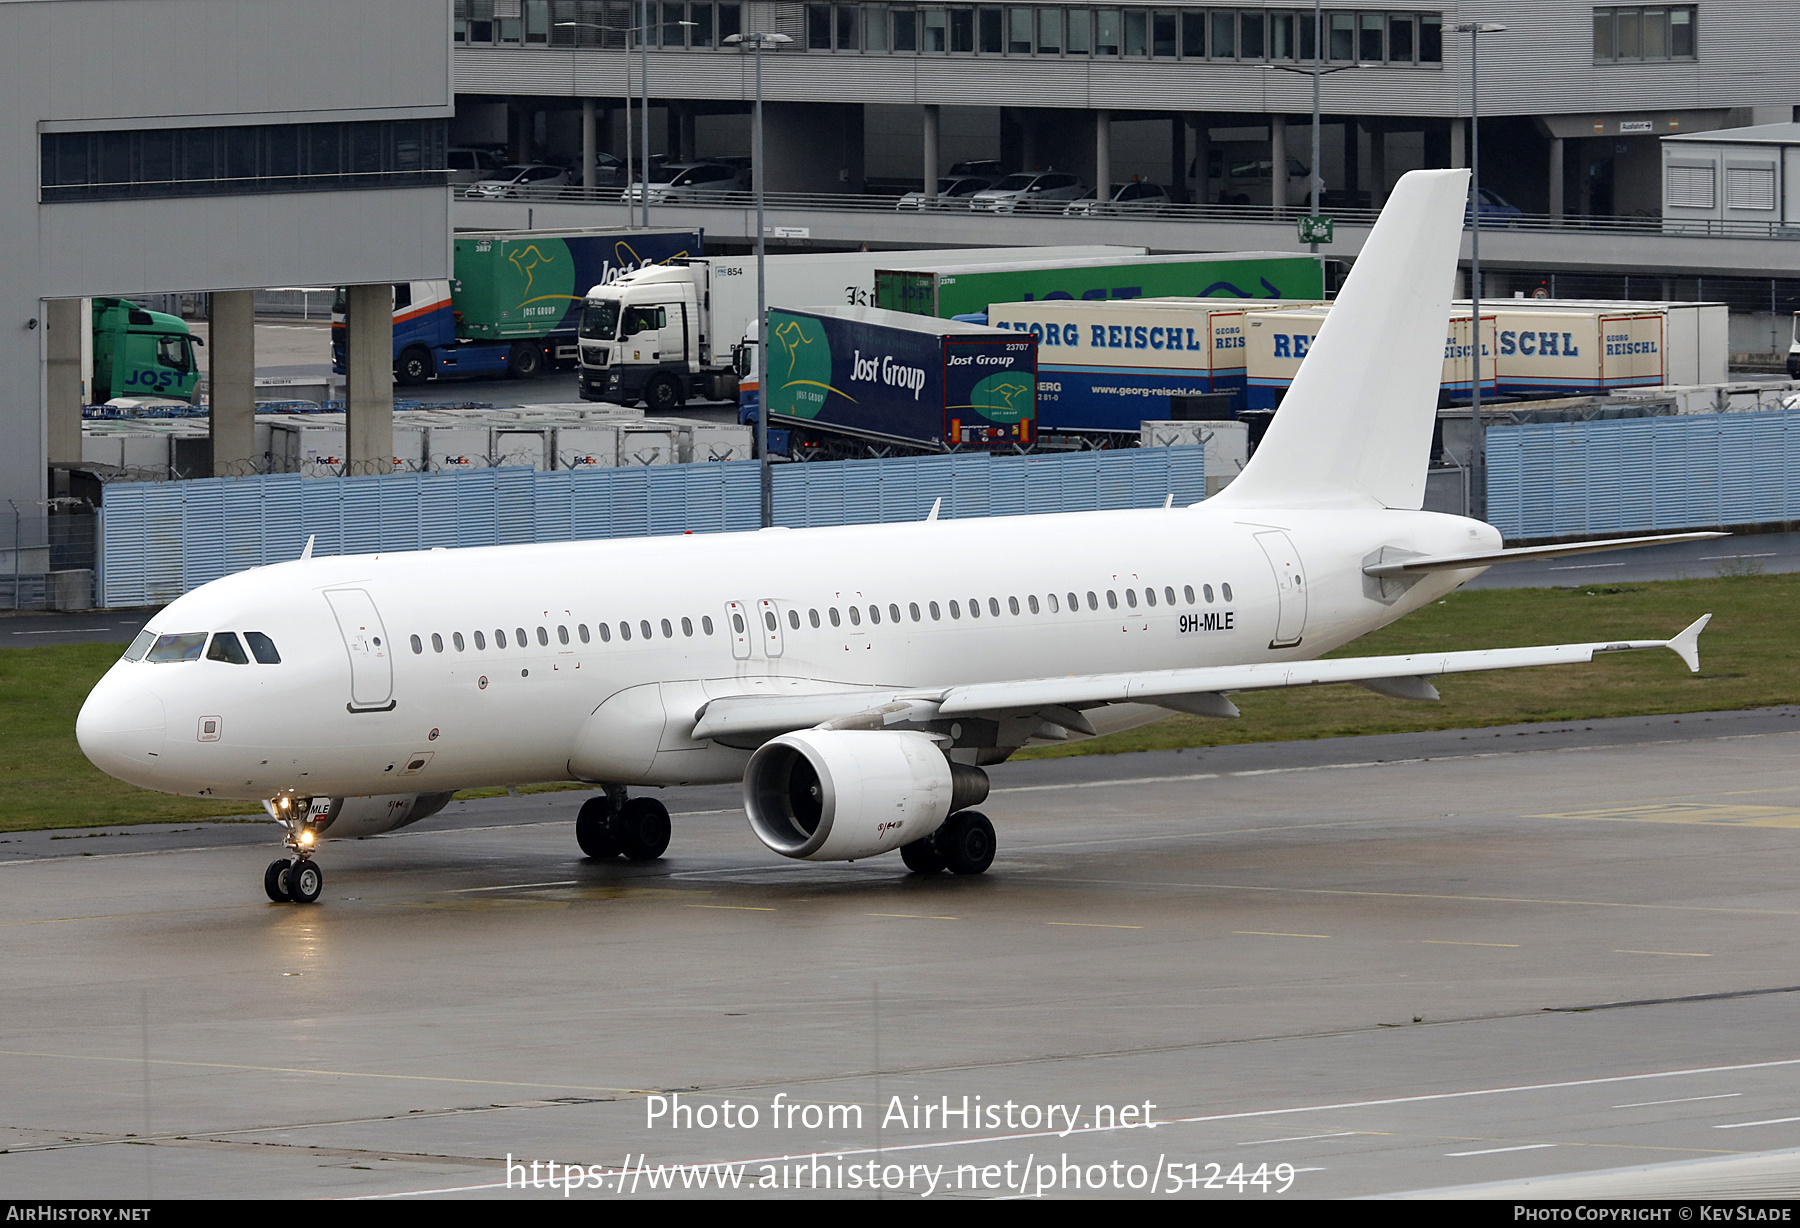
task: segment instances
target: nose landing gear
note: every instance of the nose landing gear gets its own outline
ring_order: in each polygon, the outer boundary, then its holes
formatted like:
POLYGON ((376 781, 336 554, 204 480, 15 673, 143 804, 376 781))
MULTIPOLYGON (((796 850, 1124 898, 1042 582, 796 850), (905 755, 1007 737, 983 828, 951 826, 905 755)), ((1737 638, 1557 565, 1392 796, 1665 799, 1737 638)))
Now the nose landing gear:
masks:
POLYGON ((264 889, 271 901, 309 904, 317 901, 323 890, 323 870, 312 860, 322 817, 313 815, 311 799, 283 798, 268 803, 268 810, 288 829, 284 842, 294 856, 275 859, 264 871, 264 889))

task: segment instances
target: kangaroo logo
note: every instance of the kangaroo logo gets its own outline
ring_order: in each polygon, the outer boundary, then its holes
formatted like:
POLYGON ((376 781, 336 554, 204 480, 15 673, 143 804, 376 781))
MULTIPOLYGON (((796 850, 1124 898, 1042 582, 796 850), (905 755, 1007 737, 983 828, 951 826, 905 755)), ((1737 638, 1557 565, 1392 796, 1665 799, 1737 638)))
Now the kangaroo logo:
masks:
POLYGON ((542 253, 536 245, 533 244, 523 248, 515 248, 507 253, 507 258, 526 278, 525 290, 522 300, 528 300, 534 279, 534 272, 540 266, 555 263, 552 259, 542 253))

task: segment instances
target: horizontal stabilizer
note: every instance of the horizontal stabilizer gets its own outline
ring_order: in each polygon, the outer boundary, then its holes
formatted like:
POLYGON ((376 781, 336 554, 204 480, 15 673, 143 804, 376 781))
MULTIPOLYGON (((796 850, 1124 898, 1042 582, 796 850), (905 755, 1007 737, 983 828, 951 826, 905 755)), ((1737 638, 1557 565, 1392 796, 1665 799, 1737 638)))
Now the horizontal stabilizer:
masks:
POLYGON ((1481 568, 1512 562, 1565 557, 1583 554, 1715 539, 1731 535, 1723 532, 1710 531, 1515 548, 1445 555, 1421 556, 1379 562, 1365 567, 1364 574, 1379 578, 1388 578, 1436 571, 1481 568))

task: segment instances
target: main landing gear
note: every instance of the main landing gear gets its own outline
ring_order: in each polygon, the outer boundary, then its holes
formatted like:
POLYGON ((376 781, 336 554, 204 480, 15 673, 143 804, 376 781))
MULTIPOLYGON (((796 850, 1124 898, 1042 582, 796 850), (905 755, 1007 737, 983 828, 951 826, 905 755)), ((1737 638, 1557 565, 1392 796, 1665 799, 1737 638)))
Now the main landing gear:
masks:
POLYGON ((314 903, 320 898, 323 886, 323 871, 312 858, 318 832, 313 819, 310 799, 281 798, 272 803, 272 811, 287 828, 285 844, 294 855, 290 858, 280 858, 270 863, 264 874, 264 890, 272 902, 314 903))
POLYGON ((671 839, 671 824, 666 806, 652 797, 627 798, 622 788, 609 788, 605 794, 590 799, 581 807, 576 820, 577 843, 588 857, 597 860, 608 860, 621 855, 632 861, 652 861, 662 857, 671 839))
POLYGON ((976 875, 985 872, 992 863, 996 849, 996 838, 993 826, 986 816, 975 810, 963 810, 953 814, 931 835, 901 846, 902 861, 912 873, 929 876, 946 870, 959 875, 976 875))

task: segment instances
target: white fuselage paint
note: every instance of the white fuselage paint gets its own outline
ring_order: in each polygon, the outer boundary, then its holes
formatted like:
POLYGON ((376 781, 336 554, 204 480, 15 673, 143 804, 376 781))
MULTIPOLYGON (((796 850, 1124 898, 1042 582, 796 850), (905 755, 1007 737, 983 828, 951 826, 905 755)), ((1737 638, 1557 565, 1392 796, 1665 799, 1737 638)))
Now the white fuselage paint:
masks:
MULTIPOLYGON (((697 709, 719 695, 952 685, 1051 676, 1311 659, 1444 595, 1480 570, 1427 574, 1390 602, 1361 570, 1381 552, 1436 554, 1498 547, 1499 533, 1481 522, 1424 512, 1369 510, 1256 511, 1204 504, 1189 508, 1014 517, 314 558, 251 570, 202 586, 154 616, 154 632, 264 631, 278 646, 281 664, 118 662, 87 698, 77 729, 84 752, 108 774, 162 792, 233 798, 402 794, 561 779, 655 786, 740 780, 748 752, 690 739, 697 709), (392 672, 387 710, 350 710, 379 696, 381 660, 360 659, 354 696, 351 649, 338 624, 355 602, 325 596, 348 589, 368 594, 392 672), (1284 532, 1301 574, 1279 579, 1263 534, 1284 532), (747 620, 745 636, 734 634, 734 610, 747 620)), ((1086 713, 1102 733, 1166 716, 1164 709, 1122 704, 1086 713)))

